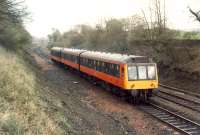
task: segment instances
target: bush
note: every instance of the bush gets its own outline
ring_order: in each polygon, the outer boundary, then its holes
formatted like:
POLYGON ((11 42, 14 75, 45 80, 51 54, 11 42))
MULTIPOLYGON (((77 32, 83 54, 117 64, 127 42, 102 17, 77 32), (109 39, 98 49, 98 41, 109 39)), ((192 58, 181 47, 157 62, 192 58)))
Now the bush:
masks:
POLYGON ((1 34, 0 35, 0 44, 9 49, 14 50, 23 48, 24 46, 30 44, 31 40, 31 37, 29 33, 20 25, 10 25, 8 26, 2 30, 1 34))

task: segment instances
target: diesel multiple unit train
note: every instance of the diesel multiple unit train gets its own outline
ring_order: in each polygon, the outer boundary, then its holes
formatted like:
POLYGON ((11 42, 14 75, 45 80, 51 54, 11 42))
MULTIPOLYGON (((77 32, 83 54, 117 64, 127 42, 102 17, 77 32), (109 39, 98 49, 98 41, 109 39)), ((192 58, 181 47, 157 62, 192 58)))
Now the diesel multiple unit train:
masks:
POLYGON ((142 97, 146 100, 151 96, 153 90, 158 87, 158 81, 157 68, 156 63, 151 62, 148 58, 143 56, 127 55, 101 52, 84 50, 54 47, 51 50, 51 54, 50 56, 51 60, 65 65, 66 66, 71 68, 80 72, 80 74, 84 74, 84 77, 89 77, 95 81, 99 82, 103 85, 119 92, 128 93, 135 100, 142 97))

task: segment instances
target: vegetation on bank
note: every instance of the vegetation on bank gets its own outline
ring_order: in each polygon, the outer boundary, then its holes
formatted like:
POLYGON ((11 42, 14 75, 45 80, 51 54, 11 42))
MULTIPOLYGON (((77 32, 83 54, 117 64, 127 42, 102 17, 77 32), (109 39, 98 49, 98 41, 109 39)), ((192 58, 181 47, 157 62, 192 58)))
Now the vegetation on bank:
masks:
POLYGON ((31 135, 31 134, 38 135, 42 135, 46 134, 50 135, 59 134, 65 134, 65 131, 60 126, 64 124, 68 126, 67 120, 64 115, 60 112, 49 113, 52 112, 51 108, 52 104, 59 107, 60 101, 48 94, 41 94, 44 90, 42 85, 37 83, 37 79, 33 71, 29 68, 24 60, 18 56, 14 54, 9 52, 2 48, 0 48, 0 72, 1 76, 0 77, 0 134, 19 135, 24 135, 22 134, 31 135))
POLYGON ((7 48, 8 49, 17 51, 15 50, 17 50, 21 49, 26 46, 29 45, 30 45, 31 41, 31 37, 30 35, 25 29, 22 25, 18 24, 12 24, 10 25, 9 25, 2 29, 0 27, 0 45, 1 45, 7 48))
POLYGON ((26 9, 23 5, 23 1, 15 0, 1 0, 0 3, 0 75, 0 134, 17 135, 47 135, 67 134, 70 129, 70 125, 67 120, 62 111, 56 111, 53 109, 61 107, 61 101, 54 97, 48 93, 44 93, 47 91, 47 86, 44 87, 40 82, 40 74, 38 75, 36 70, 32 68, 33 65, 28 64, 27 57, 22 51, 27 45, 31 45, 31 35, 27 31, 24 26, 24 21, 27 17, 28 14, 26 9))
POLYGON ((14 0, 1 0, 0 3, 0 45, 1 45, 9 49, 10 49, 14 50, 19 49, 30 43, 31 39, 31 37, 29 33, 25 30, 23 22, 27 17, 28 13, 25 6, 24 6, 22 1, 14 0))

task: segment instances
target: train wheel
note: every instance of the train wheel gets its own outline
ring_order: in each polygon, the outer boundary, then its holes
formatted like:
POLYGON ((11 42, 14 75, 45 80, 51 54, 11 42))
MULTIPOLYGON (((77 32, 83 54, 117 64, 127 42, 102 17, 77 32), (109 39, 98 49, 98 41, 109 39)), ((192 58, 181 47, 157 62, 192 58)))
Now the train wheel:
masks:
POLYGON ((106 85, 104 81, 101 81, 101 87, 104 89, 106 89, 106 85))
POLYGON ((66 65, 65 64, 64 69, 68 70, 70 68, 66 65))
POLYGON ((131 96, 129 100, 130 103, 134 104, 138 104, 139 102, 139 97, 135 96, 131 96))
POLYGON ((147 96, 150 97, 152 97, 152 91, 154 90, 151 89, 149 90, 148 91, 147 96))
POLYGON ((138 104, 140 99, 140 91, 138 90, 132 90, 131 93, 131 103, 136 104, 138 104))
POLYGON ((94 85, 96 85, 96 80, 93 76, 89 76, 89 82, 94 85))
POLYGON ((147 103, 148 100, 150 96, 151 92, 148 90, 142 90, 141 93, 141 98, 142 102, 147 103))
POLYGON ((110 92, 111 90, 111 86, 110 85, 106 83, 105 85, 105 89, 110 92))
POLYGON ((120 96, 121 98, 122 94, 122 90, 119 88, 114 86, 111 88, 111 92, 117 96, 120 96))
POLYGON ((124 90, 120 89, 119 90, 120 97, 126 97, 127 95, 127 94, 124 90))

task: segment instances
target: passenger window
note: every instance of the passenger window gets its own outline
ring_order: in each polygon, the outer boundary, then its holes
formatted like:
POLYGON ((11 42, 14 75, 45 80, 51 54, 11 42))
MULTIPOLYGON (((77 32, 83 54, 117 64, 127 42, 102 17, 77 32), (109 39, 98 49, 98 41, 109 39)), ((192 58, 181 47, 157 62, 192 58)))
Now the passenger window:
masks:
POLYGON ((102 62, 102 71, 105 72, 106 71, 105 68, 105 64, 106 63, 102 62))
POLYGON ((120 75, 120 66, 118 64, 117 67, 116 74, 117 72, 116 76, 119 77, 120 75))
POLYGON ((102 71, 102 62, 99 62, 99 71, 102 71))
POLYGON ((108 63, 105 63, 106 71, 106 73, 110 73, 108 72, 109 70, 108 71, 109 66, 108 63))

